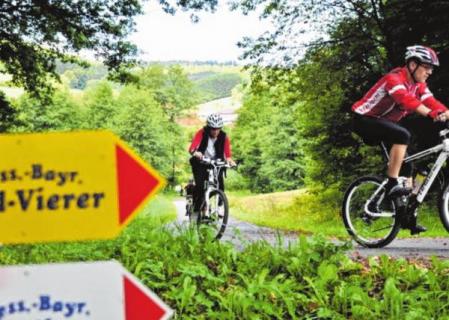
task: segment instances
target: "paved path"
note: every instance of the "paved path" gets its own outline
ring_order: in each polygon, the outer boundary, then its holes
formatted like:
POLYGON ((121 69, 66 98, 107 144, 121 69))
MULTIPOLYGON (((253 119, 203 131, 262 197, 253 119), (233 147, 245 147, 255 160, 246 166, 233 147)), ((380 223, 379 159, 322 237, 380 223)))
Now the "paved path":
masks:
MULTIPOLYGON (((384 248, 378 249, 369 249, 361 247, 355 244, 353 250, 348 254, 352 255, 371 256, 376 256, 384 254, 393 257, 407 257, 414 258, 436 256, 443 258, 449 258, 449 235, 448 238, 431 238, 417 237, 405 239, 396 239, 391 244, 384 248)), ((228 222, 228 226, 222 239, 225 241, 231 241, 238 248, 242 248, 247 241, 265 240, 272 244, 277 243, 278 239, 277 235, 281 234, 285 245, 289 243, 297 240, 297 234, 292 232, 284 232, 264 227, 260 227, 253 224, 241 221, 231 217, 228 222)), ((181 224, 188 224, 188 219, 185 215, 185 200, 180 198, 174 201, 178 214, 177 222, 181 224)), ((333 241, 338 244, 340 241, 333 241)))

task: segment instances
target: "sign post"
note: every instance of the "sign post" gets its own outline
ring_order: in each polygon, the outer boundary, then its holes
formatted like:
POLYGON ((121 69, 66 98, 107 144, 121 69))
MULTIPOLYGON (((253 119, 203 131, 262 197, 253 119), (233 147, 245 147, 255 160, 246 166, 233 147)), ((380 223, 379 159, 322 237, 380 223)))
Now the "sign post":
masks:
POLYGON ((164 320, 169 318, 173 311, 152 292, 145 287, 132 275, 117 262, 113 261, 103 262, 17 266, 4 267, 0 268, 0 319, 4 320, 73 319, 144 320, 164 320))
POLYGON ((87 132, 0 135, 0 144, 2 148, 2 155, 0 159, 0 243, 26 243, 56 241, 64 241, 114 238, 139 210, 164 184, 164 179, 145 163, 118 138, 110 132, 104 131, 87 132))
MULTIPOLYGON (((0 135, 2 154, 0 158, 0 244, 101 239, 114 238, 120 231, 145 204, 165 183, 164 179, 153 169, 145 163, 119 139, 108 131, 0 135)), ((160 299, 115 261, 103 262, 1 267, 0 272, 0 319, 23 320, 87 319, 130 320, 161 320, 170 318, 172 311, 160 299)))

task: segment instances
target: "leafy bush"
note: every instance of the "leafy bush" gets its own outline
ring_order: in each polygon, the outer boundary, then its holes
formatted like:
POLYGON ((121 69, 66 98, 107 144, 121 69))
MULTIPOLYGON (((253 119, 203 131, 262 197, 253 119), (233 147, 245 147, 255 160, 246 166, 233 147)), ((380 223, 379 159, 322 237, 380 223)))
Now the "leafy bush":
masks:
POLYGON ((33 263, 117 259, 175 310, 175 319, 362 319, 447 319, 449 315, 449 282, 447 277, 449 262, 433 259, 429 262, 394 260, 384 256, 379 259, 375 257, 367 260, 353 261, 345 253, 346 246, 337 247, 320 237, 302 238, 286 247, 280 244, 272 246, 263 241, 247 244, 242 251, 237 251, 231 243, 212 242, 210 238, 199 239, 194 230, 160 226, 167 218, 150 215, 140 215, 117 240, 67 244, 5 246, 0 253, 0 264, 33 263))

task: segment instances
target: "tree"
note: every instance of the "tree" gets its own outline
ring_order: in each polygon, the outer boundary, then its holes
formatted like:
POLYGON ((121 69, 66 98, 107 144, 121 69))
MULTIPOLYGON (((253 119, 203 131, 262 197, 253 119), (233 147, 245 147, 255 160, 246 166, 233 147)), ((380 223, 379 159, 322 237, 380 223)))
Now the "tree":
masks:
POLYGON ((252 87, 267 81, 270 86, 277 85, 279 81, 298 82, 290 84, 300 92, 297 98, 305 102, 299 113, 302 134, 307 142, 305 151, 311 160, 308 164, 307 175, 314 180, 327 185, 338 184, 342 189, 350 179, 364 170, 368 171, 383 170, 378 160, 351 131, 350 106, 370 88, 380 76, 395 66, 402 65, 405 46, 413 44, 424 44, 436 48, 443 66, 432 75, 430 86, 437 97, 445 103, 449 101, 449 92, 445 89, 449 83, 449 33, 444 23, 449 17, 449 3, 445 1, 359 0, 290 1, 254 0, 235 1, 235 7, 247 12, 262 7, 262 18, 274 19, 275 27, 273 32, 264 34, 258 39, 245 39, 241 44, 246 50, 245 57, 256 63, 265 63, 253 68, 252 87), (295 41, 306 31, 316 34, 314 38, 302 43, 295 41), (277 52, 281 59, 266 67, 273 51, 277 52), (282 76, 293 71, 297 72, 297 78, 282 76))
POLYGON ((26 94, 20 97, 15 103, 18 113, 17 117, 20 122, 14 127, 13 131, 24 132, 40 132, 58 130, 63 130, 65 131, 79 129, 81 125, 81 111, 78 104, 74 101, 67 90, 63 89, 59 89, 54 91, 46 102, 26 94))
POLYGON ((12 106, 10 102, 1 91, 0 93, 0 133, 4 133, 12 130, 16 127, 21 124, 20 123, 18 119, 18 113, 17 109, 12 106))
POLYGON ((113 98, 113 92, 110 84, 106 81, 102 81, 92 87, 87 89, 83 100, 85 109, 84 116, 83 127, 90 129, 97 129, 104 128, 102 129, 112 128, 114 119, 118 112, 119 105, 117 106, 113 98))
POLYGON ((182 67, 178 65, 171 66, 167 69, 160 65, 156 64, 139 71, 136 77, 137 81, 137 86, 141 89, 146 91, 153 96, 156 101, 161 105, 163 110, 169 121, 168 123, 169 129, 172 134, 168 141, 171 145, 171 162, 172 170, 169 180, 170 184, 175 184, 176 180, 176 168, 180 158, 180 152, 179 143, 181 135, 179 125, 175 122, 185 111, 190 109, 194 106, 198 99, 193 84, 188 78, 182 67))
POLYGON ((250 188, 254 191, 263 192, 277 191, 294 189, 304 185, 304 168, 305 164, 303 150, 304 139, 301 137, 297 113, 301 106, 297 91, 287 82, 280 82, 270 85, 261 81, 246 94, 243 106, 240 110, 238 119, 232 136, 236 156, 244 160, 240 171, 248 180, 250 188))
POLYGON ((169 176, 171 165, 171 139, 174 139, 167 118, 163 112, 161 106, 148 91, 139 89, 132 85, 127 85, 121 92, 116 103, 122 107, 116 118, 115 125, 115 131, 136 150, 144 159, 150 163, 165 176, 169 176))
MULTIPOLYGON (((12 81, 15 85, 22 86, 28 91, 41 97, 48 93, 52 87, 49 78, 59 79, 55 70, 57 61, 77 63, 83 65, 87 65, 74 55, 84 49, 93 50, 96 54, 112 72, 116 79, 124 81, 129 79, 130 74, 125 71, 126 67, 134 62, 134 56, 137 51, 135 46, 125 39, 134 29, 134 17, 142 13, 141 1, 137 0, 122 1, 118 0, 69 0, 61 1, 39 0, 24 0, 18 1, 8 0, 0 2, 0 63, 0 72, 5 72, 12 75, 12 81)), ((166 12, 174 14, 177 8, 194 11, 201 10, 214 10, 217 4, 217 0, 185 0, 177 1, 176 5, 171 5, 170 1, 158 0, 166 12)))
POLYGON ((95 50, 98 57, 102 58, 105 64, 114 71, 119 71, 123 63, 131 62, 131 57, 136 51, 135 46, 126 41, 126 37, 133 29, 134 24, 133 18, 142 12, 141 4, 137 0, 129 1, 105 0, 81 0, 55 1, 26 0, 22 1, 2 1, 0 5, 0 20, 2 27, 0 31, 0 59, 3 63, 2 67, 3 71, 11 74, 13 83, 22 86, 30 92, 42 92, 50 88, 48 77, 58 78, 55 71, 57 59, 66 62, 82 62, 71 53, 77 53, 83 49, 95 50))
POLYGON ((164 111, 172 123, 187 110, 193 107, 196 103, 198 99, 193 84, 188 78, 182 67, 178 65, 171 66, 167 69, 160 65, 156 64, 144 69, 137 73, 137 81, 136 82, 139 88, 146 90, 151 93, 154 97, 163 107, 164 111))

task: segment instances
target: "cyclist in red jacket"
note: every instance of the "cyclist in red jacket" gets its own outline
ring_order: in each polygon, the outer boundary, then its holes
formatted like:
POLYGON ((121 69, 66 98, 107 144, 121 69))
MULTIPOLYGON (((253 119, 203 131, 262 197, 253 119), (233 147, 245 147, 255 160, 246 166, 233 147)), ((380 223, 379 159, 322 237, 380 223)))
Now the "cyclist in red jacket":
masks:
MULTIPOLYGON (((204 157, 211 159, 220 159, 225 160, 232 166, 236 165, 232 158, 230 140, 224 131, 221 130, 223 126, 223 120, 220 114, 214 113, 207 117, 206 126, 197 131, 193 139, 189 148, 189 152, 192 156, 190 161, 195 182, 195 188, 193 193, 194 211, 199 211, 202 202, 204 181, 208 178, 206 165, 202 164, 200 160, 204 157)), ((219 178, 219 188, 224 191, 223 171, 221 171, 219 178)))
MULTIPOLYGON (((412 135, 411 132, 418 126, 415 121, 414 126, 408 126, 403 118, 410 114, 415 113, 433 119, 425 124, 426 129, 433 126, 431 135, 426 132, 429 139, 434 139, 436 130, 433 121, 444 121, 449 118, 449 111, 442 103, 435 99, 425 83, 432 73, 434 68, 440 65, 437 55, 431 48, 419 45, 407 47, 405 55, 405 66, 393 70, 382 78, 368 91, 364 97, 353 105, 352 109, 355 114, 354 125, 354 131, 364 138, 373 141, 383 141, 392 147, 389 152, 390 157, 387 170, 388 180, 386 187, 387 196, 391 198, 411 193, 411 188, 400 185, 397 180, 412 135)), ((403 167, 401 174, 411 178, 412 169, 410 165, 403 167)), ((427 230, 423 227, 416 224, 416 219, 410 229, 416 233, 427 230)), ((423 126, 420 126, 422 132, 423 126)))

